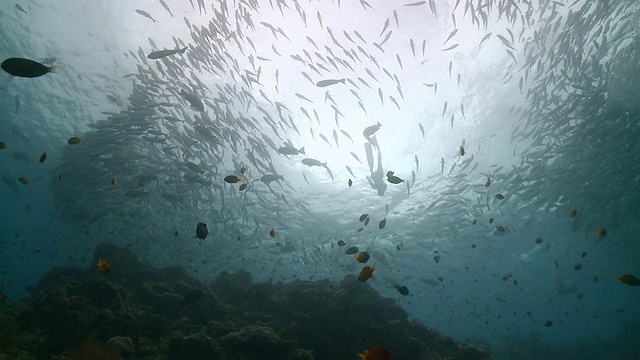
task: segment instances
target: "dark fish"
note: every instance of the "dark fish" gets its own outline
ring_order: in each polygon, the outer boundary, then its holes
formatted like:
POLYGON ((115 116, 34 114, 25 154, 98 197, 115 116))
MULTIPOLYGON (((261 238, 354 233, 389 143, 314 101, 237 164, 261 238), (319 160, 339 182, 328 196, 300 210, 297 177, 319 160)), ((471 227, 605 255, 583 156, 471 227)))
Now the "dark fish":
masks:
POLYGON ((362 222, 366 220, 369 216, 369 214, 367 213, 363 214, 362 214, 359 219, 360 222, 362 222))
POLYGON ((342 247, 346 245, 346 244, 343 240, 339 240, 337 243, 338 246, 342 247))
POLYGON ((395 176, 393 171, 389 171, 386 173, 387 179, 388 181, 393 184, 398 184, 403 182, 404 180, 396 176, 395 176))
POLYGON ((185 295, 181 304, 184 306, 194 304, 201 300, 203 296, 203 291, 198 289, 195 289, 190 291, 185 295))
POLYGON ((240 182, 241 180, 240 178, 234 175, 228 175, 230 176, 226 176, 224 179, 225 182, 232 184, 240 182))
POLYGON ((406 296, 409 294, 409 290, 406 286, 400 285, 394 285, 394 287, 401 295, 406 296))
POLYGON ((496 198, 500 200, 503 200, 504 198, 505 197, 501 194, 499 193, 495 195, 495 199, 496 198))
POLYGON ((201 222, 197 224, 196 231, 196 236, 200 239, 206 239, 206 238, 208 234, 208 229, 206 224, 201 222))
POLYGON ((70 145, 74 145, 79 144, 85 141, 83 137, 79 137, 73 136, 75 137, 71 137, 68 141, 69 146, 70 145))
POLYGON ((616 275, 615 278, 625 284, 632 286, 639 286, 640 284, 640 279, 636 278, 634 275, 628 274, 621 275, 623 276, 616 275))
POLYGON ((350 255, 352 255, 358 253, 359 249, 355 246, 353 246, 349 248, 345 251, 345 254, 350 255))
POLYGON ((32 60, 21 58, 10 58, 3 61, 1 65, 1 68, 8 73, 14 76, 21 77, 32 78, 39 77, 51 72, 55 72, 55 66, 48 67, 38 62, 32 60))
POLYGON ((355 257, 356 262, 361 263, 365 263, 370 259, 370 255, 366 251, 362 251, 355 257))
POLYGON ((364 222, 365 227, 367 224, 368 226, 369 220, 370 222, 370 217, 367 217, 364 222))
POLYGON ((319 87, 325 87, 341 83, 343 84, 345 83, 345 79, 343 78, 341 79, 332 79, 322 80, 316 83, 316 86, 319 87))
POLYGON ((47 156, 46 152, 42 154, 39 158, 39 163, 43 163, 47 161, 47 156))
POLYGON ((167 50, 161 50, 152 52, 146 56, 148 57, 146 58, 153 59, 158 59, 166 57, 177 54, 183 54, 187 49, 187 47, 181 49, 167 50))
POLYGON ((351 187, 353 183, 351 179, 349 179, 348 182, 348 186, 351 187))
POLYGON ((191 93, 188 93, 184 90, 182 88, 180 93, 184 99, 188 101, 193 109, 201 112, 204 111, 204 105, 200 99, 195 95, 191 93))
POLYGON ((552 322, 553 321, 549 320, 545 322, 544 326, 548 327, 552 326, 552 322))
POLYGON ((248 186, 248 184, 246 183, 244 183, 240 185, 239 190, 241 191, 245 190, 248 186))
POLYGON ((383 229, 386 225, 386 219, 387 218, 383 219, 379 222, 379 229, 383 229))
POLYGON ((543 238, 537 238, 535 242, 537 243, 535 244, 539 244, 543 242, 543 238))

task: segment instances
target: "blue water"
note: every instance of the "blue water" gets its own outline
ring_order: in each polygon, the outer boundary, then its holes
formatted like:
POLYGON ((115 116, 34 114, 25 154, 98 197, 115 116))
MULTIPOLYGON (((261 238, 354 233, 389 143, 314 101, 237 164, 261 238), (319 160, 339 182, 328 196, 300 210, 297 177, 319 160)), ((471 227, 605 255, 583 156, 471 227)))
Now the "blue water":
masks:
POLYGON ((0 289, 12 301, 22 300, 52 266, 90 265, 95 244, 112 240, 157 267, 180 265, 197 278, 210 282, 223 271, 248 270, 256 281, 339 280, 362 269, 336 242, 342 240, 369 252, 378 270, 368 284, 383 295, 393 298, 417 320, 461 342, 469 341, 489 349, 497 358, 564 358, 577 354, 599 358, 628 358, 638 346, 633 335, 640 329, 639 288, 620 283, 614 275, 640 274, 638 235, 640 207, 640 108, 637 101, 639 60, 637 3, 628 1, 516 1, 521 12, 515 19, 501 12, 501 1, 485 1, 485 8, 439 1, 415 6, 374 0, 366 11, 358 2, 319 1, 300 4, 307 26, 292 1, 282 11, 261 1, 258 9, 239 3, 213 1, 203 12, 185 2, 167 1, 175 19, 156 1, 90 3, 71 1, 22 3, 26 15, 9 3, 1 16, 0 57, 55 58, 56 72, 33 80, 0 75, 0 140, 12 148, 0 151, 0 219, 0 289), (384 173, 392 170, 406 182, 388 185, 382 197, 368 182, 380 157, 384 173), (187 53, 159 60, 146 59, 144 54, 185 43, 187 53), (270 148, 265 136, 281 147, 288 139, 295 148, 305 147, 306 155, 285 156, 270 148), (363 129, 380 121, 370 168, 363 129), (248 165, 246 192, 221 180, 248 165), (194 111, 179 93, 182 88, 196 93, 205 102, 205 112, 194 111), (352 81, 321 89, 311 82, 342 77, 352 81), (207 222, 210 234, 204 241, 194 237, 197 222, 207 222), (327 163, 326 167, 308 167, 300 162, 307 156, 327 163), (282 174, 286 181, 265 184, 261 175, 282 174), (228 24, 221 25, 213 10, 228 9, 228 24), (392 286, 406 284, 412 295, 403 298, 392 286), (71 136, 85 137, 85 143, 72 146, 66 143, 71 136), (353 69, 328 62, 329 56, 349 63, 353 69), (372 222, 364 227, 357 218, 368 212, 372 222), (289 40, 259 22, 282 28, 289 40), (147 10, 157 22, 142 17, 134 9, 147 10), (391 30, 383 52, 376 47, 391 30), (18 182, 21 175, 33 180, 30 186, 18 182), (47 163, 37 163, 43 151, 48 155, 47 163), (251 17, 233 17, 239 8, 251 17), (604 237, 595 236, 598 228, 607 229, 604 237), (359 41, 354 29, 368 41, 359 41))

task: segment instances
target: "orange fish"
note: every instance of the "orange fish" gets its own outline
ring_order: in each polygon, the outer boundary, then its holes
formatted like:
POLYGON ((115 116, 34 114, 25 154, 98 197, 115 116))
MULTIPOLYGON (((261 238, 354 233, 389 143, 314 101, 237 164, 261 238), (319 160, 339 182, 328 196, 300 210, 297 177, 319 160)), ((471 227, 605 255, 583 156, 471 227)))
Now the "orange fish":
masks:
POLYGON ((355 261, 359 263, 365 263, 370 259, 370 255, 365 251, 361 251, 355 258, 355 261))
POLYGON ((640 279, 639 279, 634 276, 630 274, 625 274, 621 276, 617 275, 616 274, 615 278, 625 284, 632 286, 639 286, 640 284, 640 279))
POLYGON ((278 232, 274 229, 272 228, 270 231, 270 236, 274 238, 278 236, 278 232))
POLYGON ((110 273, 111 269, 111 263, 106 261, 103 261, 101 258, 97 264, 97 265, 101 272, 106 273, 110 273))
POLYGON ((392 360, 392 355, 390 351, 385 348, 381 346, 377 346, 372 348, 365 352, 365 354, 358 354, 359 357, 363 360, 392 360))
POLYGON ((361 271, 358 277, 358 281, 365 282, 373 276, 376 268, 375 264, 372 266, 365 266, 361 271))
POLYGON ((596 234, 595 232, 596 237, 600 238, 605 236, 606 234, 606 230, 602 228, 599 228, 596 232, 596 234))

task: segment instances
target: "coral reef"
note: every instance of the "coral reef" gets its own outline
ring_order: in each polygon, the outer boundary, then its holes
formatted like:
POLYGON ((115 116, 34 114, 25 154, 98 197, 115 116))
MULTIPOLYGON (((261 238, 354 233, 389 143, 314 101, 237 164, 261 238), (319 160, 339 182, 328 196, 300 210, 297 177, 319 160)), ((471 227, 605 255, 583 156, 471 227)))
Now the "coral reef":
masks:
POLYGON ((56 268, 46 275, 29 297, 15 304, 0 303, 0 359, 206 359, 258 359, 309 360, 357 358, 356 354, 378 344, 391 349, 395 359, 488 359, 490 354, 469 345, 461 345, 449 338, 408 319, 407 313, 393 300, 382 297, 366 283, 358 282, 354 276, 347 276, 339 283, 328 281, 297 281, 290 283, 253 283, 249 273, 222 274, 210 284, 205 284, 190 277, 180 268, 157 269, 140 262, 131 254, 110 243, 101 243, 96 248, 93 260, 110 259, 113 272, 103 274, 97 267, 85 268, 72 267, 56 268))

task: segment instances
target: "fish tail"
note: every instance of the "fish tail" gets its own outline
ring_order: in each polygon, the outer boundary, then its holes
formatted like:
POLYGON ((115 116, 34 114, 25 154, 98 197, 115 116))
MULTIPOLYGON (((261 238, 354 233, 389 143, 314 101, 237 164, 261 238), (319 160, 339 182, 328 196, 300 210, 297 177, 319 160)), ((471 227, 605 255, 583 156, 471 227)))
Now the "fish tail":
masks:
POLYGON ((57 73, 57 68, 55 66, 51 66, 47 68, 47 71, 50 73, 57 73))
POLYGON ((183 48, 180 52, 180 53, 184 53, 188 48, 189 47, 187 47, 183 48))
POLYGON ((304 155, 306 155, 305 152, 305 148, 303 147, 299 150, 298 151, 298 152, 304 155))
POLYGON ((345 82, 345 78, 343 78, 338 81, 344 84, 345 82))
POLYGON ((622 279, 619 275, 615 275, 615 279, 621 281, 622 281, 622 279))

